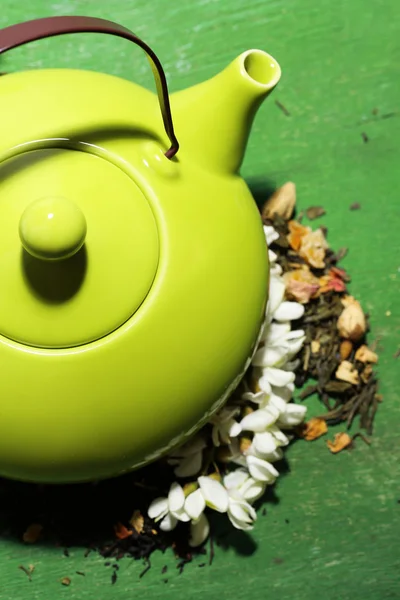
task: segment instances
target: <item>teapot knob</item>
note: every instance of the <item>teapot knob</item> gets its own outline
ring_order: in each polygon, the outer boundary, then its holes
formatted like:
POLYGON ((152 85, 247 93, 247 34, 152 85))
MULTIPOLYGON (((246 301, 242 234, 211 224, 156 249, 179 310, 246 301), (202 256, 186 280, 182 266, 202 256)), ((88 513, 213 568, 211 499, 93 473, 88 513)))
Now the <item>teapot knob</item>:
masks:
POLYGON ((74 203, 68 199, 56 197, 37 199, 29 204, 21 216, 19 226, 19 234, 24 249, 35 258, 52 261, 66 259, 77 253, 83 246, 87 230, 86 219, 80 208, 74 203))

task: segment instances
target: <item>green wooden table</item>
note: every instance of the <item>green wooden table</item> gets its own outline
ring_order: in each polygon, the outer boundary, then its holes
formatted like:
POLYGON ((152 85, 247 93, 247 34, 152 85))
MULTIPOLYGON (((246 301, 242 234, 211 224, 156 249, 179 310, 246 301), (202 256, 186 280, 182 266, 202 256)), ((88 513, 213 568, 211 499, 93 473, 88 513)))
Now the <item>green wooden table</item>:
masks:
MULTIPOLYGON (((320 222, 327 226, 332 247, 349 246, 351 250, 343 263, 353 276, 351 289, 369 313, 374 337, 379 337, 381 391, 385 399, 378 412, 372 446, 358 442, 355 450, 332 457, 322 439, 311 444, 297 442, 287 453, 290 471, 278 481, 275 502, 266 504, 267 514, 260 518, 251 540, 237 534, 226 538, 226 548, 217 548, 213 566, 199 569, 200 559, 191 564, 179 576, 172 554, 153 556, 153 568, 141 579, 142 564, 123 559, 117 584, 111 587, 110 572, 99 557, 89 556, 84 563, 85 577, 74 575, 83 565, 83 549, 73 549, 69 559, 51 545, 24 546, 16 540, 0 540, 0 600, 71 598, 77 599, 184 598, 252 598, 348 600, 400 598, 400 447, 398 435, 400 411, 400 358, 394 356, 400 342, 399 142, 400 138, 399 99, 399 12, 396 0, 336 0, 250 0, 146 1, 120 0, 114 3, 101 0, 34 0, 30 4, 1 0, 0 26, 40 16, 84 13, 119 21, 139 34, 155 48, 164 63, 172 91, 183 88, 215 74, 245 48, 261 47, 277 58, 283 68, 283 81, 257 117, 242 172, 260 201, 275 186, 292 179, 297 185, 300 208, 322 204, 328 213, 320 222), (17 567, 21 564, 36 566, 31 582, 17 567), (60 577, 71 576, 71 586, 62 587, 60 577), (350 212, 349 205, 358 201, 362 209, 350 212), (282 103, 290 114, 285 114, 274 101, 282 103), (165 563, 169 566, 167 575, 160 574, 165 563)), ((83 35, 34 44, 8 54, 0 65, 2 71, 45 66, 78 67, 107 71, 152 87, 152 78, 142 53, 123 41, 104 37, 83 35)), ((311 412, 318 409, 310 402, 311 412)))

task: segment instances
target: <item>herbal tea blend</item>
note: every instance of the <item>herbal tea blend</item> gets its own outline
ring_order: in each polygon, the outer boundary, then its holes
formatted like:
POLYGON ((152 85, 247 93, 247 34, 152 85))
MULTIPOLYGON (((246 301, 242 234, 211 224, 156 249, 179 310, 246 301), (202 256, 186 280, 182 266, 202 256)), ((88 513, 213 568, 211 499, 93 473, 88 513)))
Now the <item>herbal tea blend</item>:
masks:
MULTIPOLYGON (((204 542, 210 538, 208 554, 204 564, 211 563, 214 555, 214 531, 208 517, 212 511, 230 527, 247 531, 256 526, 257 516, 254 504, 279 478, 280 461, 288 444, 297 437, 309 442, 329 433, 329 426, 343 424, 343 428, 327 441, 327 452, 335 454, 352 446, 355 438, 360 437, 368 443, 373 430, 374 416, 382 398, 377 392, 377 379, 372 368, 378 359, 375 348, 367 345, 368 319, 359 303, 347 290, 349 275, 337 265, 345 254, 346 248, 334 253, 329 247, 323 227, 313 229, 292 218, 295 205, 295 185, 290 182, 277 191, 261 210, 271 266, 270 295, 263 329, 251 366, 242 382, 228 402, 194 438, 167 457, 147 467, 116 480, 68 487, 29 485, 4 480, 0 482, 1 505, 10 528, 20 536, 23 543, 33 544, 43 537, 54 540, 68 558, 68 546, 85 546, 82 556, 82 571, 64 576, 60 584, 69 586, 74 576, 84 576, 84 558, 91 552, 100 552, 110 570, 110 583, 115 584, 118 579, 118 559, 126 555, 146 560, 143 577, 151 566, 150 557, 155 550, 172 548, 180 559, 177 566, 181 571, 194 553, 205 553, 204 542), (318 397, 321 405, 320 416, 305 421, 307 398, 318 397), (23 515, 15 511, 17 496, 25 499, 23 515), (356 423, 359 429, 354 435, 347 431, 356 423)), ((316 219, 326 213, 322 207, 311 207, 307 212, 309 219, 316 219)), ((20 566, 29 578, 33 577, 34 565, 20 566)))

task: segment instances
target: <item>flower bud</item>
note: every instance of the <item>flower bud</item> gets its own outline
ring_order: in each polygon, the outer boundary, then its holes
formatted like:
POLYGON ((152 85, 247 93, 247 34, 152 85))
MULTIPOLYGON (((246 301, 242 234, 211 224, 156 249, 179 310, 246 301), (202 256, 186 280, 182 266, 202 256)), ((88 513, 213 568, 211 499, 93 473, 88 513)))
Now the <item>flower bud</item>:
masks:
POLYGON ((358 341, 363 337, 366 331, 366 323, 365 316, 359 302, 355 300, 352 296, 348 296, 341 301, 345 307, 338 319, 337 326, 341 337, 353 341, 358 341))
POLYGON ((266 202, 262 209, 262 215, 263 219, 273 219, 274 215, 276 214, 286 220, 290 219, 295 207, 296 199, 296 189, 295 184, 291 182, 287 182, 282 187, 278 188, 266 202))

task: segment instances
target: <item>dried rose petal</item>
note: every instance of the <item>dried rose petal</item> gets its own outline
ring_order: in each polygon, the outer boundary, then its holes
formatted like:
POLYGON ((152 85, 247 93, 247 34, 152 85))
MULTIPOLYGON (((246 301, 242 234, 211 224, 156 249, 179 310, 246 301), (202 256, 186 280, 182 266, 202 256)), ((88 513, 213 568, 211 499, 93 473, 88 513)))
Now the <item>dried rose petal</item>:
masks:
POLYGON ((328 273, 320 278, 319 281, 321 287, 320 290, 321 293, 325 293, 329 291, 342 292, 346 290, 346 286, 342 278, 335 273, 334 269, 330 269, 328 273))
POLYGON ((292 299, 302 304, 305 304, 309 302, 311 298, 316 297, 320 286, 318 278, 314 276, 306 265, 303 265, 303 268, 299 268, 295 270, 289 271, 282 276, 285 284, 285 294, 288 299, 292 299))
POLYGON ((327 445, 330 451, 335 454, 351 446, 352 442, 352 438, 346 433, 342 433, 335 434, 333 443, 329 440, 327 441, 327 445))
POLYGON ((311 441, 317 439, 328 432, 328 428, 325 420, 320 418, 311 418, 310 420, 300 426, 297 430, 298 435, 302 438, 307 441, 311 441))

